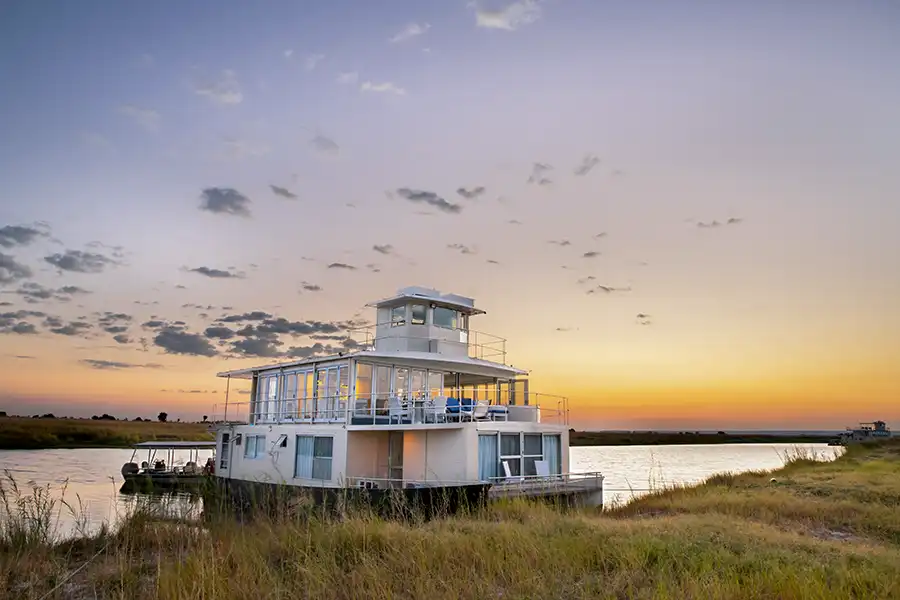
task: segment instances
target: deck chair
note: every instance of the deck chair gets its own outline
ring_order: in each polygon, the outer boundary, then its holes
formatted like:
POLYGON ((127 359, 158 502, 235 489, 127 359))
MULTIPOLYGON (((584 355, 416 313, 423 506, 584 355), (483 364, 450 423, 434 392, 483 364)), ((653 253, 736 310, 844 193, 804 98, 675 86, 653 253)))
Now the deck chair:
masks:
POLYGON ((524 482, 524 477, 520 476, 513 476, 511 473, 508 462, 504 460, 501 464, 502 464, 504 470, 505 478, 506 482, 515 483, 519 483, 524 482))
POLYGON ((447 398, 443 396, 436 396, 431 402, 426 405, 425 412, 425 421, 428 422, 430 421, 435 423, 442 422, 446 419, 447 407, 447 398))
POLYGON ((391 396, 388 400, 389 423, 393 423, 396 417, 398 424, 403 422, 403 419, 409 418, 409 411, 400 401, 396 396, 391 396))
POLYGON ((537 477, 550 478, 551 476, 549 465, 549 462, 545 460, 536 460, 534 463, 537 477))
POLYGON ((479 401, 472 407, 472 418, 476 420, 483 420, 489 418, 489 406, 486 401, 479 401))

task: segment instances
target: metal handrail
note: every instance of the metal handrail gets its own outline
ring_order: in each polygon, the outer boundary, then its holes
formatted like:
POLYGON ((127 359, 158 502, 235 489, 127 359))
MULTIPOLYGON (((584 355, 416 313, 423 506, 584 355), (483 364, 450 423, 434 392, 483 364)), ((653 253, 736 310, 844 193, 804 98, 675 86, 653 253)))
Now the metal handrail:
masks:
MULTIPOLYGON (((377 336, 378 328, 389 328, 393 325, 390 321, 370 325, 348 328, 346 336, 358 346, 375 349, 378 340, 397 339, 412 339, 419 340, 436 339, 445 343, 456 343, 467 346, 467 352, 470 357, 485 360, 489 358, 500 358, 499 362, 505 364, 507 339, 486 332, 458 327, 449 327, 432 324, 428 325, 441 329, 463 333, 466 337, 465 341, 445 340, 438 338, 427 338, 419 336, 377 336), (359 340, 356 336, 362 337, 359 340)), ((403 326, 409 325, 405 322, 403 326)))
MULTIPOLYGON (((566 397, 535 393, 528 393, 529 404, 508 403, 513 395, 491 394, 491 399, 473 399, 472 403, 441 409, 440 403, 435 403, 436 398, 448 398, 437 389, 429 392, 415 392, 375 394, 353 397, 344 394, 335 396, 286 398, 273 400, 228 402, 228 414, 217 415, 217 405, 213 410, 212 422, 259 423, 271 424, 294 423, 325 423, 384 424, 384 418, 393 421, 392 416, 398 416, 397 424, 403 424, 405 418, 417 424, 466 421, 474 419, 483 420, 568 424, 568 410, 566 397)), ((454 392, 454 397, 463 396, 454 392)))
MULTIPOLYGON (((548 476, 542 476, 536 475, 507 478, 503 477, 493 477, 487 480, 477 479, 473 480, 421 479, 357 476, 347 476, 342 479, 343 487, 365 487, 360 485, 370 482, 392 484, 400 484, 400 487, 405 487, 411 484, 424 487, 438 487, 487 484, 505 489, 509 489, 525 485, 535 488, 545 487, 563 487, 569 483, 595 482, 597 487, 601 487, 605 477, 599 470, 589 472, 552 474, 548 476)), ((397 487, 388 485, 384 487, 397 487)))

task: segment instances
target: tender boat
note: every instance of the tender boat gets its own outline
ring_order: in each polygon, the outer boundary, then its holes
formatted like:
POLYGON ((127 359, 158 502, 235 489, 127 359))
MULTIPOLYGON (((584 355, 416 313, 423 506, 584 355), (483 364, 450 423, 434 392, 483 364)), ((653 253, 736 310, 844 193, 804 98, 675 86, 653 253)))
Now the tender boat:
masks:
POLYGON ((131 460, 124 464, 121 470, 124 481, 121 492, 137 491, 168 490, 185 486, 196 486, 211 476, 215 466, 216 441, 149 441, 134 444, 131 460), (186 450, 188 459, 180 465, 176 464, 179 454, 183 455, 186 450), (148 452, 145 460, 138 464, 139 455, 144 451, 148 452), (209 455, 202 464, 200 454, 205 449, 209 455))
POLYGON ((217 462, 214 477, 228 492, 244 498, 263 490, 286 489, 322 502, 352 493, 371 499, 388 496, 430 500, 450 495, 464 502, 518 496, 554 498, 581 505, 602 505, 602 474, 569 472, 568 399, 534 392, 529 388, 528 371, 506 364, 506 340, 470 329, 470 320, 485 312, 475 307, 474 299, 420 287, 406 287, 393 296, 370 304, 377 316, 375 325, 357 330, 343 344, 347 352, 218 373, 228 380, 248 380, 250 402, 230 402, 226 393, 225 413, 216 423, 217 462))

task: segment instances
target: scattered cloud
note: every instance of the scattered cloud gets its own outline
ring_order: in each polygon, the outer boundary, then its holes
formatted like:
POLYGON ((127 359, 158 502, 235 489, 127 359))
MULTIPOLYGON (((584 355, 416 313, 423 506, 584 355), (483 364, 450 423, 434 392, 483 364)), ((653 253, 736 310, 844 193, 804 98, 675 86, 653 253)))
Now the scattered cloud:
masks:
POLYGON ((358 72, 344 72, 339 74, 336 78, 336 82, 339 84, 346 85, 355 84, 358 82, 359 76, 358 72))
POLYGON ((522 225, 522 222, 518 220, 514 219, 512 219, 507 222, 507 223, 511 225, 522 225))
POLYGON ((599 165, 601 161, 596 155, 590 154, 586 154, 583 158, 581 163, 574 169, 574 174, 578 176, 582 176, 586 175, 597 166, 599 165))
POLYGON ((201 267, 189 268, 184 268, 189 272, 196 273, 207 277, 216 279, 235 278, 244 278, 246 274, 234 270, 230 268, 227 270, 218 269, 205 266, 199 266, 201 267))
POLYGON ((31 277, 33 273, 29 267, 16 261, 14 256, 5 254, 0 251, 0 285, 3 285, 20 281, 31 277))
POLYGON ((396 95, 405 95, 407 91, 403 88, 398 86, 391 82, 372 83, 371 81, 367 81, 361 84, 360 89, 361 91, 365 92, 388 93, 396 95))
POLYGON ((489 259, 485 261, 487 262, 486 263, 495 265, 499 265, 500 264, 499 261, 493 260, 494 259, 489 259))
POLYGON ((128 344, 132 341, 130 337, 126 334, 117 334, 112 337, 114 341, 120 344, 128 344))
POLYGON ((593 258, 597 257, 601 255, 601 253, 596 251, 589 251, 582 254, 583 258, 593 258))
POLYGON ((223 326, 210 326, 205 329, 204 334, 207 338, 225 340, 233 338, 236 334, 233 329, 223 326))
POLYGON ((638 313, 636 316, 637 323, 641 325, 648 325, 652 324, 651 315, 643 313, 638 313))
POLYGON ((49 288, 35 282, 24 282, 15 293, 24 298, 26 302, 35 303, 52 299, 57 301, 66 302, 70 301, 74 295, 88 294, 92 293, 78 286, 65 286, 57 289, 49 288))
POLYGON ((283 51, 283 56, 288 59, 292 57, 294 52, 293 49, 287 49, 283 51))
POLYGON ((154 345, 163 349, 164 353, 173 354, 211 357, 217 355, 217 351, 203 335, 186 332, 182 325, 175 324, 169 325, 167 324, 160 328, 153 340, 154 345))
POLYGON ((586 294, 591 294, 602 293, 609 294, 617 292, 630 292, 631 288, 630 286, 622 288, 604 285, 598 285, 598 287, 587 290, 586 294))
POLYGON ((457 189, 457 194, 467 199, 475 199, 486 192, 486 188, 482 186, 478 186, 469 189, 462 187, 457 189))
POLYGON ((340 148, 338 144, 332 139, 320 134, 318 134, 310 140, 311 145, 319 152, 325 154, 331 154, 331 155, 339 153, 340 148))
POLYGON ((136 369, 162 369, 162 365, 154 363, 140 364, 116 361, 112 361, 99 359, 82 359, 79 362, 93 369, 100 370, 113 370, 136 369))
POLYGON ((545 176, 549 172, 553 169, 552 165, 545 163, 533 163, 531 173, 527 181, 529 183, 545 186, 552 184, 552 180, 545 176))
POLYGON ((30 226, 12 225, 8 225, 0 228, 0 247, 9 248, 16 246, 24 246, 29 244, 39 238, 47 236, 47 232, 38 229, 30 226))
POLYGON ((225 188, 213 187, 204 189, 201 194, 201 202, 200 209, 210 212, 220 214, 226 214, 245 217, 250 217, 251 213, 249 207, 251 200, 246 196, 232 188, 225 188))
POLYGON ((571 241, 566 239, 561 239, 563 240, 549 240, 548 243, 560 246, 561 247, 571 246, 571 241))
POLYGON ((149 131, 157 131, 161 118, 159 113, 155 110, 146 108, 139 107, 134 105, 123 105, 118 108, 120 113, 130 118, 143 128, 149 131))
POLYGON ((324 290, 321 286, 304 281, 301 284, 301 291, 312 292, 320 292, 324 290))
POLYGON ((726 223, 727 225, 738 224, 742 222, 744 220, 741 218, 729 218, 726 223))
POLYGON ((382 245, 375 244, 377 245, 373 245, 372 249, 377 252, 384 255, 388 255, 392 254, 394 249, 392 245, 388 244, 382 245))
POLYGON ((578 284, 583 284, 588 282, 593 281, 597 278, 596 277, 592 275, 590 275, 585 277, 578 280, 578 284))
POLYGON ((238 81, 235 72, 231 70, 224 70, 220 78, 215 81, 198 83, 194 85, 194 90, 196 94, 206 97, 219 104, 228 105, 240 104, 244 98, 238 81))
POLYGON ((476 26, 481 28, 496 29, 511 31, 515 30, 522 26, 535 22, 541 17, 541 8, 537 0, 519 0, 500 7, 486 8, 474 2, 469 5, 475 7, 476 26))
POLYGON ((92 252, 76 250, 67 250, 63 253, 57 253, 44 257, 44 261, 54 266, 63 271, 67 271, 85 273, 101 273, 106 267, 119 264, 118 261, 105 255, 92 252))
POLYGON ((270 188, 274 194, 288 199, 297 199, 298 196, 286 188, 270 184, 270 188))
POLYGON ((415 23, 409 23, 399 32, 389 39, 389 42, 394 43, 405 41, 424 34, 430 29, 430 24, 426 23, 421 24, 415 23))
POLYGON ((84 321, 71 321, 66 324, 61 324, 57 318, 47 318, 44 323, 50 326, 49 331, 54 334, 72 337, 82 335, 93 328, 93 325, 84 321))
POLYGON ((327 268, 330 269, 353 270, 357 270, 357 267, 346 263, 338 262, 333 262, 328 265, 327 268))
POLYGON ((608 234, 605 232, 601 232, 591 236, 595 239, 600 239, 606 237, 608 234))
POLYGON ((314 54, 310 54, 305 57, 304 64, 306 70, 311 71, 315 69, 321 61, 325 59, 325 54, 315 53, 314 54))
POLYGON ((471 247, 462 244, 456 243, 448 244, 447 247, 449 249, 458 251, 462 254, 471 255, 477 254, 477 250, 471 247))
POLYGON ((432 192, 407 188, 397 188, 396 194, 409 201, 428 205, 438 209, 445 213, 456 214, 460 213, 462 209, 461 205, 449 202, 443 198, 432 192))

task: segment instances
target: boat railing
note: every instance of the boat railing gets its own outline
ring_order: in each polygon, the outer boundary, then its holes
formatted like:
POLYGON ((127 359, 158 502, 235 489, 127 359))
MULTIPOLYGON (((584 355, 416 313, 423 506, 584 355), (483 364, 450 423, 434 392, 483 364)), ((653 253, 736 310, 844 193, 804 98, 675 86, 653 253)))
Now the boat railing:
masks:
POLYGON ((229 403, 220 413, 218 404, 213 411, 213 422, 268 424, 293 423, 343 423, 357 425, 449 424, 472 421, 500 421, 546 423, 561 425, 568 425, 568 402, 566 397, 539 393, 518 394, 484 393, 478 394, 444 389, 409 393, 368 394, 354 398, 344 395, 321 397, 302 397, 229 403))
POLYGON ((440 353, 442 348, 460 348, 460 353, 472 358, 506 364, 506 338, 480 331, 455 327, 431 326, 440 334, 435 337, 421 336, 378 335, 384 331, 390 331, 391 323, 379 323, 377 324, 347 329, 349 348, 362 350, 395 349, 391 342, 402 340, 405 349, 414 349, 425 352, 435 352, 440 353))
POLYGON ((416 487, 443 487, 473 485, 491 485, 492 489, 499 492, 512 491, 546 491, 550 490, 567 491, 586 491, 602 489, 604 477, 598 470, 589 472, 503 477, 491 477, 481 480, 457 480, 436 478, 428 479, 417 479, 356 476, 345 477, 342 481, 344 487, 371 489, 409 488, 416 487))

